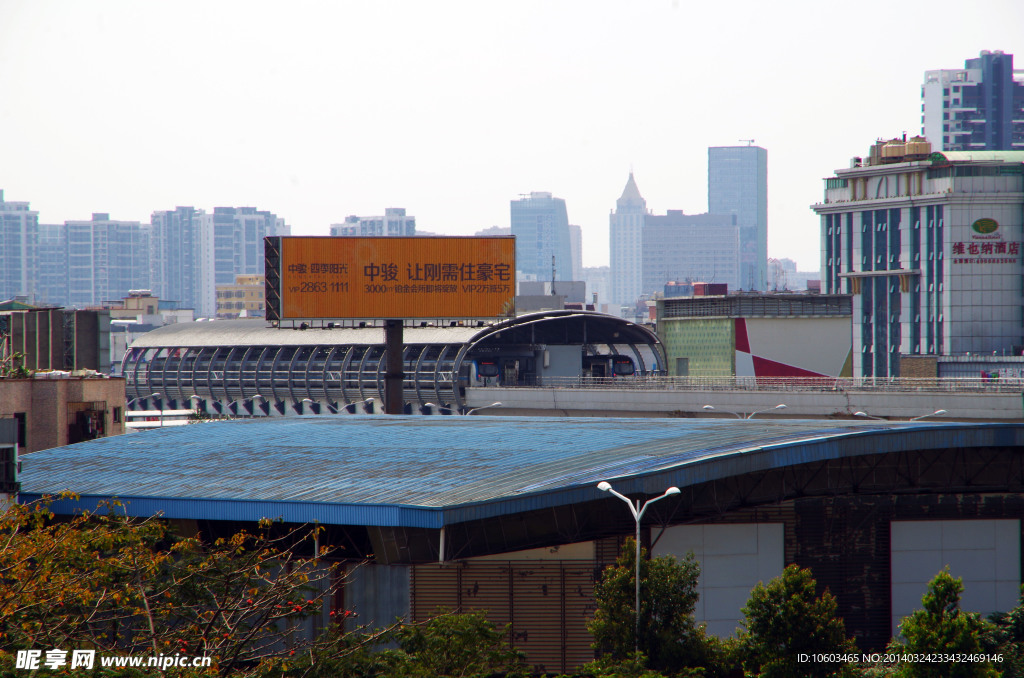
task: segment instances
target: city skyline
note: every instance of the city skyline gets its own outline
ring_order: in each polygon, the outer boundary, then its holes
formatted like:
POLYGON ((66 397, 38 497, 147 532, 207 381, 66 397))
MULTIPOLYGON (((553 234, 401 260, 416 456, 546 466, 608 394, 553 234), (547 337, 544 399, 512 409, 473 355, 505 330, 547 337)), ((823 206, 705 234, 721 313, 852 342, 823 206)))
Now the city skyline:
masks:
POLYGON ((919 132, 921 86, 926 70, 957 68, 986 49, 1022 55, 1019 33, 1024 7, 1014 0, 984 0, 966 12, 956 2, 866 2, 853 14, 842 7, 797 2, 784 17, 752 0, 697 8, 673 0, 634 6, 614 2, 478 6, 468 3, 374 5, 301 3, 284 10, 268 3, 84 3, 12 0, 0 6, 0 84, 8 94, 0 105, 0 143, 5 150, 0 182, 9 200, 30 202, 43 224, 83 220, 98 211, 116 220, 148 222, 151 214, 180 206, 255 205, 286 217, 296 234, 323 234, 350 214, 376 214, 384 207, 405 206, 423 231, 464 235, 492 226, 509 226, 508 201, 534 191, 550 192, 566 200, 569 222, 582 226, 584 266, 608 264, 608 217, 631 169, 643 187, 649 210, 707 211, 707 147, 755 144, 768 150, 768 256, 794 258, 802 270, 817 268, 817 220, 809 206, 819 199, 823 179, 862 151, 864 139, 919 132), (883 16, 923 39, 893 43, 878 23, 883 16))

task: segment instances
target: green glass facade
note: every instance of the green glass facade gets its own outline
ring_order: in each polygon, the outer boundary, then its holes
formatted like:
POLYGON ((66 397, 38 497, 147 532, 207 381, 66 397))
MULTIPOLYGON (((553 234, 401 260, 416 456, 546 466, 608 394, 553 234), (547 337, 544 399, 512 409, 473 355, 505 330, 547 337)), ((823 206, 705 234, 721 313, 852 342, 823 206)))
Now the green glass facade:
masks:
POLYGON ((733 318, 686 318, 684 319, 664 319, 659 322, 658 333, 666 352, 668 375, 673 376, 729 376, 735 374, 735 335, 733 318))

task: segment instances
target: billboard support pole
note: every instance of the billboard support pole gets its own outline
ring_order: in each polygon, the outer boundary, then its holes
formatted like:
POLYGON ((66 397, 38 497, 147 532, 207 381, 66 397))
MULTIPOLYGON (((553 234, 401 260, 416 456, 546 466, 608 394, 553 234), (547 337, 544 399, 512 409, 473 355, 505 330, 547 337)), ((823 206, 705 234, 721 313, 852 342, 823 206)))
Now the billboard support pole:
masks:
POLYGON ((404 378, 403 363, 404 344, 403 339, 403 321, 398 319, 387 319, 385 323, 385 352, 386 358, 385 369, 385 414, 403 414, 404 408, 403 385, 404 378))

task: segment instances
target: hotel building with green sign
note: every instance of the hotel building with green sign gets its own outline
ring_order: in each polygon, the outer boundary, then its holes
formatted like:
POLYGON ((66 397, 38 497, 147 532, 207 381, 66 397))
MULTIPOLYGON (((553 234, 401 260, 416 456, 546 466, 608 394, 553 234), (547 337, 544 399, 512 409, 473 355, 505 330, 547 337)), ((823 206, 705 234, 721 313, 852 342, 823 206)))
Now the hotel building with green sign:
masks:
POLYGON ((1024 349, 1024 270, 1021 250, 1024 245, 1024 151, 935 151, 924 137, 875 142, 866 158, 856 158, 825 181, 824 201, 810 207, 820 216, 822 292, 852 294, 853 376, 874 377, 900 376, 900 356, 1017 355, 1024 349))

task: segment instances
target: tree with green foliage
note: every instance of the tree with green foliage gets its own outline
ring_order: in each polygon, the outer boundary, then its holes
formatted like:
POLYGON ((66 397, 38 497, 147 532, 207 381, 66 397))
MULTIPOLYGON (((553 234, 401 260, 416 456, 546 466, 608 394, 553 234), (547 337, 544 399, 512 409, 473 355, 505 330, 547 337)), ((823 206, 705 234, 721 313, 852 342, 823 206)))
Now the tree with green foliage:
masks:
POLYGON ((1008 612, 995 613, 989 616, 987 630, 982 636, 982 644, 984 651, 990 654, 998 654, 1002 656, 1002 662, 998 664, 998 668, 1006 676, 1024 676, 1024 588, 1016 606, 1008 612))
POLYGON ((440 676, 478 677, 527 675, 522 654, 510 646, 508 629, 496 629, 481 612, 461 615, 446 613, 420 624, 395 624, 385 629, 344 631, 345 611, 329 613, 334 622, 314 639, 297 630, 300 620, 321 614, 342 581, 331 561, 331 549, 315 551, 315 527, 286 528, 278 522, 262 521, 257 530, 215 539, 183 538, 173 534, 164 520, 127 518, 120 502, 112 502, 105 511, 85 512, 63 519, 54 515, 47 501, 24 505, 13 504, 0 514, 0 678, 26 675, 14 666, 17 650, 91 649, 101 656, 208 656, 214 663, 209 669, 173 668, 166 672, 149 667, 117 671, 119 676, 226 676, 252 678, 386 678, 440 676), (390 643, 399 649, 382 649, 390 643))
POLYGON ((640 609, 639 636, 636 635, 635 582, 635 541, 627 538, 616 564, 605 569, 601 581, 596 584, 594 593, 597 610, 588 628, 594 637, 593 647, 603 656, 605 662, 627 662, 637 649, 647 660, 647 668, 669 675, 677 675, 685 669, 709 666, 713 664, 713 646, 694 620, 693 614, 698 595, 696 590, 700 569, 692 553, 680 560, 671 555, 648 559, 643 549, 640 561, 640 609))
MULTIPOLYGON (((901 640, 894 640, 888 651, 899 654, 949 654, 960 653, 972 655, 985 652, 981 639, 992 631, 979 614, 965 612, 960 609, 960 597, 963 591, 962 579, 951 577, 947 567, 932 579, 922 599, 923 608, 904 618, 900 625, 901 640)), ((955 662, 943 663, 921 662, 905 662, 900 664, 895 674, 901 678, 986 678, 999 676, 1000 672, 987 662, 955 662)))
POLYGON ((483 678, 499 675, 511 678, 530 675, 525 663, 525 654, 511 647, 509 640, 510 626, 499 629, 488 621, 483 611, 455 614, 439 611, 439 615, 422 624, 402 625, 397 633, 399 652, 387 652, 390 665, 387 676, 415 678, 450 677, 483 678))
POLYGON ((24 366, 24 355, 19 352, 12 352, 7 356, 0 359, 0 378, 27 378, 32 376, 32 371, 24 366))
POLYGON ((766 585, 758 584, 752 591, 749 601, 743 609, 745 630, 740 633, 739 650, 746 675, 761 678, 783 678, 840 676, 849 675, 851 668, 844 662, 826 662, 801 661, 800 655, 827 654, 833 655, 854 654, 857 650, 852 641, 847 638, 842 620, 836 617, 837 601, 827 590, 820 596, 816 596, 816 583, 810 570, 791 565, 766 585))
MULTIPOLYGON (((321 613, 339 582, 332 566, 319 559, 329 553, 313 554, 313 528, 290 529, 265 521, 255 533, 239 532, 229 537, 210 540, 175 537, 162 519, 129 519, 117 501, 100 512, 84 512, 68 519, 57 519, 45 501, 27 505, 12 504, 0 516, 0 648, 0 666, 7 665, 16 651, 52 648, 96 650, 100 654, 164 656, 176 654, 211 657, 215 665, 205 675, 251 675, 263 661, 294 656, 295 652, 316 652, 337 642, 328 635, 311 640, 294 631, 297 621, 321 613)), ((372 638, 357 641, 368 645, 372 638)))

